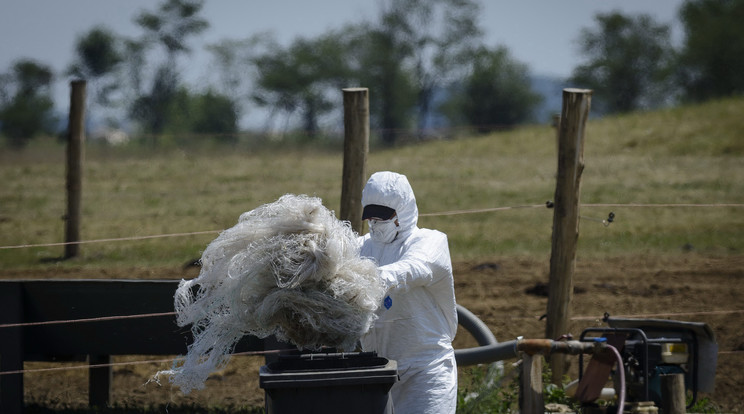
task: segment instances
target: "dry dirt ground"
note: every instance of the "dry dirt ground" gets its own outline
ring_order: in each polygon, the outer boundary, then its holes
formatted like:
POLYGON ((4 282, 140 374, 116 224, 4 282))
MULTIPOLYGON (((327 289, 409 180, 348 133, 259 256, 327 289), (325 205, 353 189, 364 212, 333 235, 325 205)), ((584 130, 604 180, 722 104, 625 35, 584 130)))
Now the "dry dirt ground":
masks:
MULTIPOLYGON (((572 319, 570 333, 577 337, 586 327, 603 326, 601 319, 603 314, 682 320, 708 323, 715 333, 719 348, 715 393, 700 395, 709 398, 724 412, 744 412, 744 394, 741 390, 744 376, 744 256, 710 257, 690 253, 673 257, 626 257, 592 261, 577 259, 574 279, 575 293, 571 307, 572 319)), ((540 338, 544 336, 544 322, 538 318, 546 312, 547 298, 526 292, 548 281, 548 260, 496 259, 490 262, 454 263, 457 301, 480 317, 501 341, 518 337, 540 338)), ((168 404, 230 407, 263 404, 263 392, 258 385, 258 370, 264 359, 258 356, 235 356, 226 369, 210 377, 204 389, 185 396, 165 383, 161 385, 147 381, 155 372, 168 366, 165 362, 138 363, 163 357, 138 356, 114 357, 114 362, 133 362, 114 367, 113 403, 119 406, 141 407, 168 404)), ((87 402, 87 371, 83 369, 25 373, 25 401, 53 408, 86 406, 87 402)), ((170 269, 128 269, 115 272, 71 271, 42 273, 38 272, 0 271, 0 278, 140 278, 144 279, 191 278, 196 276, 196 270, 170 269)), ((461 329, 455 342, 455 348, 475 347, 475 342, 466 331, 461 329)), ((25 369, 72 366, 77 364, 26 363, 25 369)))

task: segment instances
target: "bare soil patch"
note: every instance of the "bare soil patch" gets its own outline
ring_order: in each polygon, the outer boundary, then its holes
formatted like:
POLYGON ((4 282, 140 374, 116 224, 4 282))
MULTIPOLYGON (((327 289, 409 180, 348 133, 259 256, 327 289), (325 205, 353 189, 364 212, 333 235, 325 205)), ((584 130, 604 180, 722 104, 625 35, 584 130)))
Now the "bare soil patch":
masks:
MULTIPOLYGON (((600 318, 605 314, 704 322, 710 325, 716 335, 719 351, 715 392, 707 396, 725 412, 740 412, 744 402, 740 387, 744 380, 744 256, 710 257, 689 253, 672 257, 629 256, 600 260, 577 260, 570 332, 577 337, 584 328, 603 325, 600 318)), ((548 282, 548 259, 495 258, 487 262, 455 262, 456 293, 458 302, 480 317, 501 341, 518 337, 539 338, 544 336, 544 321, 539 319, 546 311, 547 297, 539 295, 541 284, 548 282)), ((122 406, 196 405, 225 407, 263 405, 263 392, 258 385, 258 370, 264 359, 255 355, 234 357, 226 369, 211 376, 204 389, 185 396, 165 383, 147 382, 155 372, 168 366, 165 361, 118 366, 114 368, 113 403, 122 406)), ((50 407, 75 407, 87 405, 87 369, 72 369, 63 371, 25 373, 25 401, 50 407)), ((0 279, 73 278, 178 279, 195 277, 198 269, 154 269, 13 271, 0 269, 0 279)), ((475 346, 475 341, 462 329, 455 342, 456 349, 475 346)), ((115 356, 114 362, 161 360, 163 356, 115 356)), ((59 367, 65 364, 27 363, 24 368, 59 367)), ((81 365, 69 362, 66 366, 81 365)))

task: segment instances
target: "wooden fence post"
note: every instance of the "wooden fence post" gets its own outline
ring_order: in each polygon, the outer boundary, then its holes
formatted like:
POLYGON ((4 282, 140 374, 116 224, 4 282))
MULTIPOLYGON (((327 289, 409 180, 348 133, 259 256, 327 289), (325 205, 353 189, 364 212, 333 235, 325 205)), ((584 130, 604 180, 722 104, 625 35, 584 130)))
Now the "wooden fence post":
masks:
POLYGON ((661 380, 662 408, 664 413, 671 414, 684 414, 686 409, 684 374, 678 374, 660 375, 661 380))
POLYGON ((347 88, 343 90, 344 116, 344 155, 340 215, 340 219, 350 221, 353 230, 360 234, 362 230, 362 214, 361 197, 366 175, 366 164, 369 147, 369 96, 367 88, 347 88))
POLYGON ((109 406, 113 379, 113 370, 111 366, 111 357, 108 355, 88 355, 89 371, 89 407, 105 408, 109 406), (98 365, 110 365, 108 366, 96 366, 98 365))
MULTIPOLYGON (((573 292, 572 278, 574 270, 579 228, 579 212, 580 182, 583 169, 583 155, 585 124, 589 113, 592 91, 580 89, 564 89, 561 117, 559 121, 559 145, 557 178, 555 196, 549 282, 549 294, 547 310, 546 339, 555 339, 568 332, 568 323, 573 292)), ((566 355, 558 354, 551 357, 552 383, 560 385, 565 369, 566 355)))
MULTIPOLYGON (((0 371, 5 372, 24 370, 24 349, 22 327, 11 327, 2 329, 0 344, 0 371)), ((24 409, 23 400, 23 374, 9 374, 0 376, 0 412, 6 414, 22 414, 24 409)), ((23 291, 21 283, 15 282, 7 282, 0 290, 0 323, 6 323, 13 324, 23 322, 23 291)))
POLYGON ((520 412, 525 413, 543 413, 545 408, 544 404, 542 374, 543 358, 543 354, 539 354, 530 355, 524 352, 521 356, 522 361, 521 365, 520 396, 520 412))
POLYGON ((71 94, 68 131, 67 160, 66 186, 67 192, 67 212, 65 216, 65 244, 65 259, 77 256, 79 248, 80 232, 80 220, 82 185, 82 169, 84 149, 85 121, 85 104, 86 82, 82 80, 71 81, 71 94))

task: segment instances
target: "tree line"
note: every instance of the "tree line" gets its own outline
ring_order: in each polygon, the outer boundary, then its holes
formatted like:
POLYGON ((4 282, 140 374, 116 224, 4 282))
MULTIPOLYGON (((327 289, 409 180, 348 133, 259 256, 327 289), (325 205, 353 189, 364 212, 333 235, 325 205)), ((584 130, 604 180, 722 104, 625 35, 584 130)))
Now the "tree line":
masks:
MULTIPOLYGON (((68 69, 58 75, 46 64, 22 57, 0 75, 0 133, 9 146, 20 148, 36 135, 55 133, 54 106, 50 90, 56 76, 88 80, 89 112, 113 128, 132 124, 138 133, 152 136, 202 134, 224 141, 236 140, 241 118, 258 107, 267 111, 267 125, 278 119, 299 119, 295 127, 311 138, 322 133, 321 121, 336 109, 340 88, 360 86, 370 87, 371 120, 383 144, 394 145, 400 138, 400 130, 415 130, 418 139, 426 138, 426 128, 432 119, 443 119, 448 125, 467 125, 482 133, 531 121, 541 97, 531 88, 529 66, 514 59, 506 47, 485 45, 480 20, 480 4, 475 0, 379 0, 377 19, 348 24, 311 38, 297 38, 288 45, 279 44, 270 32, 239 40, 229 39, 207 46, 214 77, 198 91, 183 79, 184 60, 190 55, 192 42, 210 25, 201 15, 204 0, 164 0, 153 10, 142 10, 132 18, 141 34, 131 39, 98 25, 78 37, 68 69)), ((680 49, 672 46, 669 26, 658 22, 648 15, 627 15, 617 12, 596 14, 593 27, 582 29, 577 39, 583 58, 567 82, 594 90, 593 112, 616 113, 705 100, 744 93, 744 0, 687 0, 677 13, 686 33, 680 49)))

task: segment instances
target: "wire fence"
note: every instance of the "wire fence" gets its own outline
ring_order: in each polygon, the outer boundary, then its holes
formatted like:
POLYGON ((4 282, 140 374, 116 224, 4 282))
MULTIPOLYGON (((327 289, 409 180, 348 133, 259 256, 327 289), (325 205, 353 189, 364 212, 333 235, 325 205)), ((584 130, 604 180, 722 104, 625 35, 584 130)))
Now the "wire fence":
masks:
MULTIPOLYGON (((55 372, 72 370, 153 364, 173 363, 178 361, 179 356, 172 358, 139 360, 98 364, 82 364, 69 366, 40 368, 5 371, 0 371, 0 376, 47 372, 55 372)), ((20 323, 0 324, 0 330, 10 328, 18 328, 45 325, 58 325, 107 321, 170 316, 174 316, 176 312, 165 312, 163 313, 156 313, 129 315, 122 315, 66 320, 60 320, 20 323)), ((693 316, 720 315, 740 314, 744 313, 744 308, 735 310, 723 310, 711 311, 664 313, 621 315, 616 315, 617 317, 638 318, 693 316)), ((237 352, 230 356, 259 356, 276 355, 286 349, 271 349, 273 350, 237 352)), ((603 316, 577 316, 569 319, 573 320, 590 320, 601 319, 603 316)), ((718 351, 718 355, 744 354, 744 350, 731 350, 729 351, 718 351)), ((527 319, 540 320, 540 316, 528 317, 523 317, 520 319, 527 319)))
MULTIPOLYGON (((0 246, 0 250, 60 246, 72 244, 82 244, 145 240, 158 238, 183 237, 219 233, 224 230, 207 230, 201 231, 101 239, 66 242, 29 244, 0 246)), ((175 312, 106 316, 91 318, 41 321, 33 322, 0 324, 0 334, 3 329, 18 328, 47 325, 60 325, 170 316, 175 316, 175 312)), ((98 364, 85 364, 70 366, 28 369, 9 371, 0 371, 0 376, 44 372, 53 372, 71 370, 161 363, 173 363, 177 358, 156 359, 98 364)), ((744 204, 732 203, 697 203, 693 204, 675 203, 661 203, 657 204, 641 203, 596 203, 594 204, 581 204, 581 207, 624 208, 744 208, 744 204)), ((521 205, 474 209, 446 211, 418 214, 422 217, 450 216, 468 214, 477 214, 522 209, 552 208, 551 201, 544 204, 521 205)), ((639 318, 724 315, 740 314, 744 313, 744 309, 701 311, 689 312, 674 312, 647 314, 617 315, 618 317, 639 318)), ((255 351, 233 353, 232 356, 264 356, 280 353, 280 349, 275 350, 255 351)), ((569 319, 576 321, 587 320, 600 320, 602 316, 576 316, 569 319)), ((744 354, 744 350, 718 351, 718 355, 744 354)), ((521 319, 540 320, 540 316, 530 317, 512 317, 512 319, 521 319)), ((596 219, 582 216, 581 218, 596 221, 600 221, 607 224, 607 220, 596 219)))
MULTIPOLYGON (((219 233, 225 229, 209 230, 138 236, 84 240, 75 241, 11 245, 0 246, 0 250, 46 247, 50 247, 83 244, 145 240, 161 238, 193 236, 219 233)), ((744 204, 734 203, 685 204, 681 203, 662 203, 658 204, 640 203, 598 203, 581 204, 581 207, 626 208, 744 208, 744 204)), ((541 208, 552 208, 551 202, 540 204, 508 206, 476 209, 457 210, 427 213, 420 213, 418 217, 436 217, 471 214, 477 214, 520 209, 541 208)), ((581 219, 606 223, 607 219, 598 219, 581 215, 581 219)))

